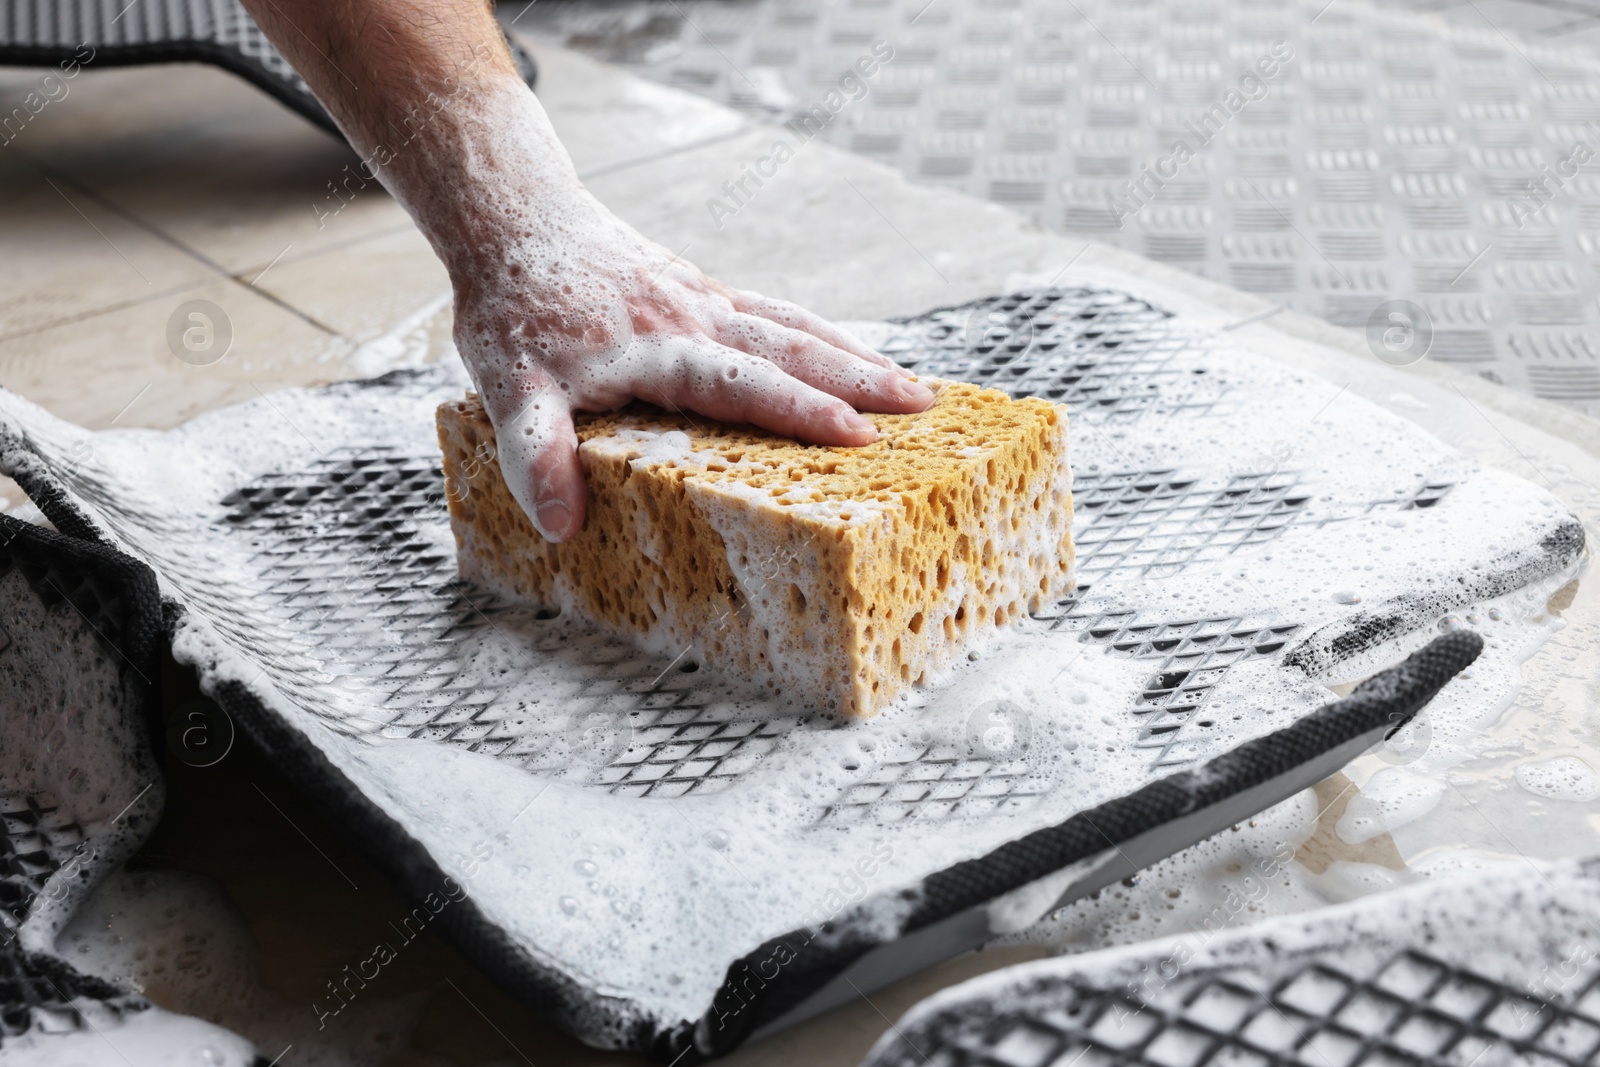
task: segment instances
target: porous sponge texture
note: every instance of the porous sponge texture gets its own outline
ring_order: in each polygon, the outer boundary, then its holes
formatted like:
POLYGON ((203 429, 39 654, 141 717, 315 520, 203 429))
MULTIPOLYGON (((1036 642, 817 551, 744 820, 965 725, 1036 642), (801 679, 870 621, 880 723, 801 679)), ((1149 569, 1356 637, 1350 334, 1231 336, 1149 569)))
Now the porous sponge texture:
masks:
POLYGON ((848 715, 868 715, 951 664, 1008 624, 1072 587, 1071 489, 1065 412, 1059 406, 965 384, 923 379, 937 394, 930 410, 910 415, 871 415, 880 438, 864 448, 812 448, 755 429, 707 422, 637 404, 611 414, 578 416, 579 454, 591 493, 584 528, 564 545, 545 543, 507 490, 495 460, 494 430, 476 396, 440 405, 437 419, 461 576, 519 601, 576 612, 674 658, 683 652, 709 667, 753 680, 793 700, 848 715))

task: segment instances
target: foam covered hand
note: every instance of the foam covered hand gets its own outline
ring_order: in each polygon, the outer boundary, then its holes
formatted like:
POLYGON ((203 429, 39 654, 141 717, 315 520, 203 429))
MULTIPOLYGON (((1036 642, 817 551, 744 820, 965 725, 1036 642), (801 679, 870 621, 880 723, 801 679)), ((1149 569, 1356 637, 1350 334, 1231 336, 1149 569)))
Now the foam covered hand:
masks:
POLYGON ((934 396, 886 358, 803 308, 718 283, 619 220, 583 187, 533 96, 520 86, 485 104, 481 121, 465 130, 444 187, 409 189, 408 204, 445 261, 455 287, 455 340, 496 429, 499 460, 507 485, 544 537, 563 541, 582 526, 586 495, 571 413, 615 409, 635 397, 681 413, 753 425, 811 444, 857 447, 875 440, 874 426, 854 410, 900 413, 924 410, 934 396), (462 197, 461 165, 471 196, 462 197))
POLYGON ((506 245, 492 243, 470 269, 456 273, 456 342, 496 427, 499 462, 510 489, 546 539, 564 540, 581 525, 586 497, 571 412, 613 409, 636 397, 682 413, 751 424, 809 443, 848 446, 870 443, 876 436, 872 423, 854 411, 909 412, 927 408, 933 395, 885 358, 852 337, 796 306, 725 286, 631 230, 579 187, 568 191, 554 211, 534 212, 506 245))

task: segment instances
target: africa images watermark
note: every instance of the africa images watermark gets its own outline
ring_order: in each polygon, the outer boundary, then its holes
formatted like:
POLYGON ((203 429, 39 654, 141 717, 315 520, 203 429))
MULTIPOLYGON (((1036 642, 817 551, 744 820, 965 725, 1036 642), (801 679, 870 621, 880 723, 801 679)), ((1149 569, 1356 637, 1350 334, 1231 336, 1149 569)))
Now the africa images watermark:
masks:
POLYGON ((717 1029, 723 1030, 746 1009, 759 1001, 762 990, 777 979, 781 970, 799 958, 802 951, 814 941, 837 933, 832 925, 846 910, 866 901, 871 880, 894 859, 893 846, 881 841, 871 846, 871 854, 857 859, 828 889, 818 908, 797 932, 767 943, 759 960, 748 957, 729 970, 726 981, 713 1000, 717 1029))
POLYGON ((1254 859, 1252 872, 1243 877, 1244 889, 1229 885, 1222 901, 1205 914, 1198 924, 1191 924, 1190 932, 1177 937, 1172 950, 1151 968, 1143 969, 1136 978, 1130 978, 1126 985, 1128 1001, 1114 1004, 1115 1022, 1120 1027, 1126 1019, 1139 1015, 1160 991, 1180 978, 1185 968, 1213 938, 1231 926, 1240 915, 1264 901, 1271 891, 1271 883, 1293 859, 1296 849, 1287 842, 1279 841, 1270 855, 1254 859))
MULTIPOLYGON (((1557 163, 1553 170, 1547 163, 1538 177, 1527 180, 1522 190, 1507 202, 1518 229, 1523 229, 1529 221, 1540 215, 1549 204, 1577 178, 1582 168, 1595 159, 1596 151, 1589 143, 1581 141, 1573 145, 1568 154, 1557 163)), ((1592 129, 1597 125, 1592 121, 1585 125, 1592 129)))
POLYGON ((471 855, 457 860, 454 875, 445 874, 438 890, 428 892, 416 906, 402 918, 399 927, 391 923, 398 936, 397 943, 387 940, 377 943, 369 955, 352 966, 347 964, 335 979, 329 979, 326 984, 329 996, 326 1001, 313 1001, 312 1006, 320 1030, 325 1028, 328 1020, 341 1014, 367 985, 378 978, 384 968, 397 959, 400 951, 420 936, 449 905, 462 901, 466 896, 466 885, 478 876, 484 865, 495 858, 496 851, 489 841, 481 840, 471 847, 471 855))
POLYGON ((857 60, 822 97, 821 101, 784 123, 783 127, 793 138, 776 138, 766 154, 749 163, 742 164, 740 174, 724 182, 720 188, 726 199, 713 196, 707 199, 706 206, 717 229, 721 230, 727 218, 737 215, 801 148, 827 129, 848 106, 865 98, 871 92, 869 83, 895 56, 895 49, 884 40, 873 42, 870 51, 857 60))
POLYGON ((1122 181, 1121 196, 1107 193, 1108 207, 1120 226, 1123 220, 1141 210, 1201 152, 1205 149, 1235 115, 1268 95, 1269 85, 1295 59, 1295 49, 1289 42, 1280 40, 1248 70, 1223 95, 1222 99, 1194 118, 1185 120, 1182 126, 1195 138, 1196 146, 1183 139, 1176 140, 1167 153, 1143 168, 1138 176, 1122 181))
POLYGON ((51 104, 65 100, 72 89, 68 83, 80 73, 83 66, 93 61, 97 53, 91 45, 84 43, 79 45, 71 58, 57 64, 60 74, 50 71, 42 75, 34 86, 23 98, 22 102, 0 121, 0 146, 8 145, 17 138, 30 123, 51 104))

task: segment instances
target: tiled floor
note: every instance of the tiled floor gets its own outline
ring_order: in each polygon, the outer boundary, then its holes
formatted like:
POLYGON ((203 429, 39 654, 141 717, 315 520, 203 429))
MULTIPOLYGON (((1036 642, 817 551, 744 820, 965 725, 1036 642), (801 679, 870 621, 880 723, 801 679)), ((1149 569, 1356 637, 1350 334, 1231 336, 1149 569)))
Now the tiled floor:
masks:
POLYGON ((384 301, 412 303, 444 294, 446 283, 402 211, 380 192, 360 198, 320 230, 311 206, 349 158, 345 148, 231 77, 200 67, 130 69, 80 74, 70 95, 41 112, 0 154, 0 373, 8 386, 85 425, 167 425, 220 402, 252 396, 256 387, 334 379, 351 347, 385 328, 384 301), (204 368, 178 360, 167 345, 167 321, 181 302, 212 300, 232 324, 230 357, 204 368), (334 265, 410 241, 416 269, 392 274, 378 292, 362 291, 359 276, 334 265), (300 299, 330 273, 347 278, 333 303, 300 299))
MULTIPOLYGON (((280 386, 331 381, 375 368, 360 347, 398 329, 418 352, 438 353, 449 337, 448 280, 407 215, 375 184, 341 207, 328 188, 355 159, 342 145, 227 73, 186 65, 87 72, 74 81, 69 97, 48 106, 0 154, 0 381, 63 416, 88 426, 170 426, 202 410, 280 386), (227 319, 234 337, 227 358, 201 367, 175 358, 168 341, 168 322, 180 303, 211 300, 227 319)), ((662 105, 648 90, 589 99, 568 87, 567 142, 584 171, 602 174, 638 156, 731 133, 741 122, 720 109, 662 105), (608 123, 597 132, 588 114, 604 112, 608 123)), ((0 99, 16 103, 37 78, 27 70, 0 71, 0 99)))

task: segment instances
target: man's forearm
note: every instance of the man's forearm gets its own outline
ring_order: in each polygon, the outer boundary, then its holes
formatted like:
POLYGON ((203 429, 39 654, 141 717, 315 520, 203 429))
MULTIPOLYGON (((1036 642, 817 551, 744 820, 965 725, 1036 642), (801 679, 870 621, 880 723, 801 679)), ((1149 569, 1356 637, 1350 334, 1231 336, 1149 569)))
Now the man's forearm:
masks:
POLYGON ((540 185, 566 186, 575 181, 568 158, 536 101, 523 84, 491 10, 482 0, 243 0, 246 7, 331 113, 369 170, 410 211, 452 272, 467 265, 458 261, 467 249, 481 244, 472 231, 482 226, 500 230, 492 188, 513 179, 525 193, 540 185))
POLYGON ((328 109, 363 156, 383 137, 398 133, 413 106, 430 92, 444 96, 465 79, 485 84, 517 73, 491 11, 482 0, 341 0, 244 0, 245 7, 328 109))

